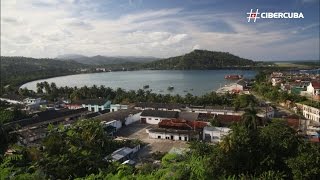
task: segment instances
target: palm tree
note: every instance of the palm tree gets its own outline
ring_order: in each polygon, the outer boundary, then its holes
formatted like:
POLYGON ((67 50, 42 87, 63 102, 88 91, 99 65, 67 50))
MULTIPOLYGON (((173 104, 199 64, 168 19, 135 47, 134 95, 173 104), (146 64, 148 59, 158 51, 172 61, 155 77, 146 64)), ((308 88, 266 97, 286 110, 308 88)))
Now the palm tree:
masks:
POLYGON ((250 104, 248 108, 245 109, 245 113, 242 116, 242 121, 245 126, 249 129, 255 130, 257 129, 259 117, 255 114, 257 114, 257 112, 254 108, 252 104, 250 104))

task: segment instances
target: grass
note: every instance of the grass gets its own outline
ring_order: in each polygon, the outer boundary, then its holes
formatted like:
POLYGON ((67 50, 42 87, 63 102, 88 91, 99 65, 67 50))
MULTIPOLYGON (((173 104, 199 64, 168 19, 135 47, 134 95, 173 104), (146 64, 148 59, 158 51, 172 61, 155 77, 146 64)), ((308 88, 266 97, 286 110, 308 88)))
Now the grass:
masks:
POLYGON ((300 68, 309 68, 311 67, 307 65, 297 64, 286 62, 279 62, 275 63, 277 65, 275 66, 281 67, 285 67, 300 68))

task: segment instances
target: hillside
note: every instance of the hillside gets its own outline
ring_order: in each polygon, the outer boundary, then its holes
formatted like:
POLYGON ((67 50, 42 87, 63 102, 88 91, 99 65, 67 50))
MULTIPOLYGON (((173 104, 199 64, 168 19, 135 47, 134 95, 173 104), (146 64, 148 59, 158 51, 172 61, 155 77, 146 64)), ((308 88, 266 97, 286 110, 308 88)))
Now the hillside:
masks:
POLYGON ((23 57, 7 57, 1 56, 1 86, 5 86, 8 84, 15 86, 25 82, 34 80, 38 79, 69 74, 73 74, 74 73, 81 68, 86 66, 85 65, 72 61, 62 61, 50 59, 39 59, 23 57))
POLYGON ((94 65, 105 65, 116 64, 135 63, 142 63, 151 62, 159 59, 152 57, 144 57, 124 56, 114 56, 116 57, 103 56, 99 55, 90 57, 76 54, 67 54, 65 55, 61 55, 56 58, 57 59, 65 61, 69 61, 72 60, 83 64, 94 65))
POLYGON ((187 54, 180 56, 172 57, 165 59, 143 64, 141 68, 154 69, 177 69, 181 70, 186 69, 186 70, 191 69, 215 69, 233 67, 242 67, 253 66, 256 64, 254 61, 242 58, 239 57, 226 52, 219 52, 203 50, 195 50, 187 54))

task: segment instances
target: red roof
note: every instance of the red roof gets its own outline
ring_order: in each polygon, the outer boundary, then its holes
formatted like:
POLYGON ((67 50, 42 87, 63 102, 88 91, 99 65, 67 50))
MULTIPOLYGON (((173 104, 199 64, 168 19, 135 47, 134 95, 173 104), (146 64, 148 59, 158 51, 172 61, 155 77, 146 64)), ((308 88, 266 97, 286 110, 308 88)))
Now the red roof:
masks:
POLYGON ((217 119, 220 123, 228 125, 233 123, 234 122, 240 122, 241 120, 241 116, 237 115, 219 115, 221 114, 217 115, 217 119))
POLYGON ((175 119, 166 119, 159 122, 158 126, 161 128, 168 128, 179 129, 183 129, 190 130, 195 128, 196 129, 201 129, 208 125, 206 124, 208 123, 201 121, 191 121, 175 119))
POLYGON ((320 143, 320 138, 318 137, 312 137, 314 138, 310 138, 309 141, 317 143, 320 143))
POLYGON ((320 89, 320 81, 312 81, 311 83, 313 87, 313 88, 318 89, 320 89))

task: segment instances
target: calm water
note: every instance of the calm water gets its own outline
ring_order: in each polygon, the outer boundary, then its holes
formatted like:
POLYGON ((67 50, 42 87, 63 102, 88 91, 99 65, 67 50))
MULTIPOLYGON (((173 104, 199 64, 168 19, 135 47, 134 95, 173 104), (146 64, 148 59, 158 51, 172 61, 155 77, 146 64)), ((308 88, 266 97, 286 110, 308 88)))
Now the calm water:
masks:
POLYGON ((46 81, 50 83, 55 82, 57 86, 68 86, 72 87, 77 86, 77 87, 98 85, 97 86, 103 85, 114 89, 119 87, 128 90, 135 90, 142 89, 144 85, 149 85, 152 92, 166 94, 177 94, 184 95, 188 92, 195 95, 200 95, 217 90, 221 86, 233 82, 229 80, 224 79, 224 76, 228 74, 242 74, 246 78, 252 78, 256 75, 256 71, 246 70, 194 70, 184 71, 176 70, 172 71, 164 70, 159 71, 132 71, 110 72, 102 73, 82 74, 59 77, 52 78, 34 81, 24 84, 22 88, 26 87, 32 90, 36 90, 36 83, 46 81), (166 90, 170 86, 174 86, 174 90, 170 91, 166 90))

